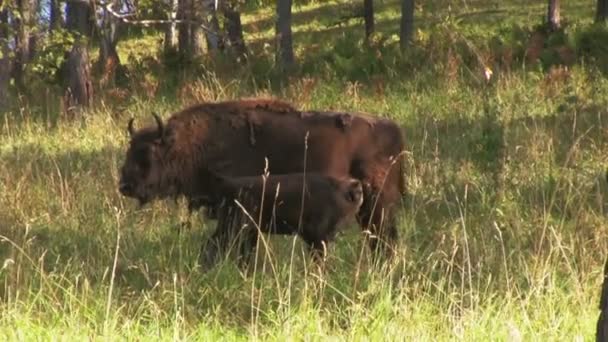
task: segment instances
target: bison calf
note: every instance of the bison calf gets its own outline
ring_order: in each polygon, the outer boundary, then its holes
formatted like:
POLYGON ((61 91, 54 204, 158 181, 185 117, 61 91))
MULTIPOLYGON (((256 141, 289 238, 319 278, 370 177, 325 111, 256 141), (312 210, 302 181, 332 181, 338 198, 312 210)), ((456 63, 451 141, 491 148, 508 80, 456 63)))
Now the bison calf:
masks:
POLYGON ((218 214, 218 227, 208 242, 201 247, 201 263, 206 267, 213 265, 219 255, 234 242, 239 241, 241 254, 247 262, 257 241, 258 227, 261 232, 276 234, 298 234, 308 245, 315 258, 319 258, 324 252, 324 245, 334 238, 337 228, 350 217, 354 218, 363 201, 363 191, 361 181, 351 178, 335 178, 317 174, 292 174, 263 176, 233 178, 210 174, 212 181, 207 183, 209 196, 205 200, 214 204, 218 214))

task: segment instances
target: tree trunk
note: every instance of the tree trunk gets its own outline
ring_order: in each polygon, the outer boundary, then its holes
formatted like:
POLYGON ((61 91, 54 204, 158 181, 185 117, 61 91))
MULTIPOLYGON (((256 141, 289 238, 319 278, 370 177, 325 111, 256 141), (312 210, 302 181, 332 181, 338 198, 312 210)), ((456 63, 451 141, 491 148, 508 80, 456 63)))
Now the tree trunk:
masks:
POLYGON ((605 22, 608 17, 608 0, 597 0, 596 17, 595 19, 597 23, 601 22, 605 22))
MULTIPOLYGON (((100 49, 99 58, 96 63, 96 70, 98 70, 101 76, 100 82, 102 86, 109 85, 114 85, 117 74, 123 72, 119 56, 116 49, 118 39, 119 21, 107 11, 104 11, 99 29, 100 41, 100 49)), ((115 9, 120 5, 120 0, 112 0, 115 9)))
POLYGON ((364 0, 364 13, 365 33, 366 41, 369 42, 369 40, 374 31, 374 15, 373 0, 364 0))
POLYGON ((246 59, 247 52, 244 40, 242 27, 241 20, 241 15, 239 11, 231 4, 225 4, 223 7, 223 12, 225 19, 225 30, 227 34, 228 42, 230 47, 234 52, 237 55, 237 59, 246 59))
POLYGON ((203 54, 202 43, 203 33, 199 24, 192 23, 194 21, 199 20, 202 14, 202 5, 200 4, 201 0, 178 0, 178 5, 177 16, 179 20, 183 20, 187 21, 178 25, 178 47, 180 54, 188 59, 192 59, 203 54))
POLYGON ((68 1, 66 25, 68 29, 79 34, 65 62, 63 69, 65 73, 63 78, 66 91, 64 96, 66 109, 70 110, 78 106, 88 106, 92 99, 93 94, 87 45, 92 28, 92 12, 89 2, 81 1, 68 1))
MULTIPOLYGON (((178 24, 178 49, 180 53, 184 56, 188 56, 190 52, 190 24, 183 22, 178 24)), ((177 15, 178 20, 189 20, 190 16, 190 8, 191 0, 178 0, 178 4, 177 15)))
POLYGON ((61 0, 50 0, 50 29, 52 30, 56 30, 62 27, 63 25, 63 20, 61 12, 60 1, 61 0))
POLYGON ((91 9, 90 4, 87 0, 67 0, 67 9, 66 26, 68 30, 73 31, 85 37, 90 37, 93 28, 92 21, 92 13, 91 9))
POLYGON ((559 29, 561 24, 560 13, 560 9, 559 0, 549 0, 548 11, 548 17, 547 15, 549 29, 552 31, 558 30, 559 29))
MULTIPOLYGON (((177 50, 177 44, 178 40, 177 35, 177 25, 173 22, 167 24, 165 30, 164 45, 164 49, 165 53, 177 50)), ((177 18, 178 2, 177 0, 168 0, 169 8, 168 13, 168 20, 174 21, 177 18)))
MULTIPOLYGON (((195 23, 190 23, 190 40, 191 54, 192 58, 202 57, 204 53, 204 42, 205 38, 203 28, 202 30, 201 24, 195 23)), ((201 0, 191 0, 190 20, 200 20, 204 17, 203 4, 201 0)))
POLYGON ((37 50, 38 36, 39 36, 38 31, 39 31, 38 24, 38 14, 42 12, 42 5, 41 0, 31 0, 31 4, 33 12, 31 16, 30 23, 29 48, 29 60, 33 60, 35 56, 37 50))
POLYGON ((32 52, 30 51, 31 33, 35 23, 35 1, 31 0, 17 0, 16 4, 17 4, 18 17, 14 19, 16 35, 16 46, 14 67, 13 74, 16 84, 19 89, 24 89, 24 76, 26 65, 30 61, 32 52))
POLYGON ((402 0, 401 16, 400 29, 400 46, 402 50, 406 49, 410 43, 413 35, 414 25, 414 0, 402 0))
POLYGON ((277 17, 276 30, 277 52, 277 62, 281 65, 283 69, 291 69, 295 63, 295 59, 293 49, 291 23, 291 18, 292 14, 291 10, 292 4, 292 0, 277 0, 277 17))
POLYGON ((67 87, 65 95, 65 105, 67 110, 70 111, 78 106, 88 107, 90 104, 93 96, 89 62, 88 50, 84 41, 80 41, 74 45, 69 55, 66 65, 67 74, 65 75, 67 83, 67 87))
POLYGON ((217 14, 217 10, 215 6, 215 1, 204 1, 204 7, 203 12, 204 22, 208 29, 205 32, 205 37, 207 42, 207 46, 209 51, 215 51, 223 48, 223 44, 222 37, 220 30, 219 22, 217 14))
POLYGON ((9 90, 11 66, 11 61, 9 57, 10 48, 9 47, 9 35, 8 24, 9 26, 8 17, 8 10, 6 9, 0 11, 0 112, 3 112, 9 108, 9 101, 10 97, 8 92, 9 90))

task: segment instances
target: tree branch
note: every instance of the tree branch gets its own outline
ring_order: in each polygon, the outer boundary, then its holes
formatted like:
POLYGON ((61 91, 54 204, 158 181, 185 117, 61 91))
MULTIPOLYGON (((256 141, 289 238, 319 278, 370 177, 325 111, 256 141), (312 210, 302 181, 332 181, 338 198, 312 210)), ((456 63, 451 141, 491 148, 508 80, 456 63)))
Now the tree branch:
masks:
MULTIPOLYGON (((152 25, 177 24, 191 24, 200 26, 203 30, 215 34, 219 33, 215 31, 206 26, 202 20, 190 20, 174 19, 170 20, 156 19, 144 19, 136 20, 129 18, 138 15, 134 12, 126 13, 119 13, 112 8, 114 4, 99 1, 95 3, 100 6, 109 13, 115 18, 126 24, 135 25, 139 25, 147 27, 152 25)), ((88 0, 69 0, 67 1, 82 2, 88 2, 88 0)))

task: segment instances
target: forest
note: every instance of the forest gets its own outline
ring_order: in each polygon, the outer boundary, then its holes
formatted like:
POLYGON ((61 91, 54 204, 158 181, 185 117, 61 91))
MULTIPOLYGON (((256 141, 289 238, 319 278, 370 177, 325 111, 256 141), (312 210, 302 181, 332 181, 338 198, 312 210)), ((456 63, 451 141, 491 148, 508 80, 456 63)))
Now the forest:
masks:
POLYGON ((275 0, 0 0, 0 340, 365 340, 465 341, 594 340, 608 246, 608 0, 537 1, 511 0, 275 0), (255 272, 244 271, 230 258, 205 271, 198 263, 201 244, 217 225, 199 212, 190 212, 184 200, 156 201, 143 206, 121 194, 118 183, 129 142, 128 121, 133 118, 139 127, 154 124, 153 112, 165 119, 190 105, 248 98, 281 99, 302 110, 360 112, 396 121, 403 133, 405 194, 399 204, 398 244, 393 259, 378 259, 367 249, 358 226, 346 227, 332 244, 323 270, 316 269, 296 236, 270 236, 257 250, 255 272))

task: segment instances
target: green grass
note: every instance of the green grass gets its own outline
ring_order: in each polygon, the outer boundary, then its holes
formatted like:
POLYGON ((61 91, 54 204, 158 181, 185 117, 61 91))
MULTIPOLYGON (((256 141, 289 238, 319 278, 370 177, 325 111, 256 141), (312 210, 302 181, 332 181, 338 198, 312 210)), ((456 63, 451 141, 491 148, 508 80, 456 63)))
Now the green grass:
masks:
MULTIPOLYGON (((401 57, 393 39, 367 49, 362 44, 363 27, 354 20, 334 30, 325 27, 350 5, 345 2, 317 2, 295 7, 294 24, 301 68, 287 81, 274 77, 271 56, 256 42, 250 44, 254 58, 244 67, 218 61, 177 75, 170 67, 139 60, 152 55, 156 35, 124 41, 120 53, 138 51, 128 66, 133 73, 124 99, 101 91, 95 108, 71 120, 60 115, 55 101, 45 102, 38 98, 22 99, 18 109, 0 118, 0 340, 218 340, 460 340, 591 340, 594 334, 602 268, 608 245, 606 218, 608 187, 604 178, 608 146, 608 84, 604 51, 595 45, 607 29, 590 25, 593 6, 589 1, 568 2, 561 12, 572 23, 565 31, 567 45, 577 53, 577 60, 559 69, 550 57, 528 63, 523 52, 533 26, 545 12, 542 4, 523 7, 523 1, 463 1, 451 8, 451 18, 443 1, 426 2, 416 15, 422 22, 414 48, 401 57), (256 270, 244 275, 230 260, 205 273, 195 266, 201 241, 211 233, 215 223, 187 213, 184 203, 166 201, 140 208, 117 192, 118 172, 127 144, 126 123, 134 115, 138 126, 152 122, 152 109, 165 116, 191 102, 261 95, 279 96, 307 109, 334 109, 367 111, 392 118, 401 124, 406 138, 408 195, 401 202, 398 255, 391 263, 373 264, 357 227, 346 229, 333 245, 325 274, 311 267, 300 242, 289 237, 271 237, 268 249, 260 248, 256 270), (514 51, 515 59, 503 64, 493 40, 514 51), (484 67, 490 67, 495 74, 488 83, 483 78, 484 67), (304 51, 314 42, 319 47, 304 51)), ((272 9, 248 9, 243 19, 249 41, 271 39, 272 9)), ((379 35, 389 37, 396 32, 398 9, 396 1, 377 2, 379 35)))

